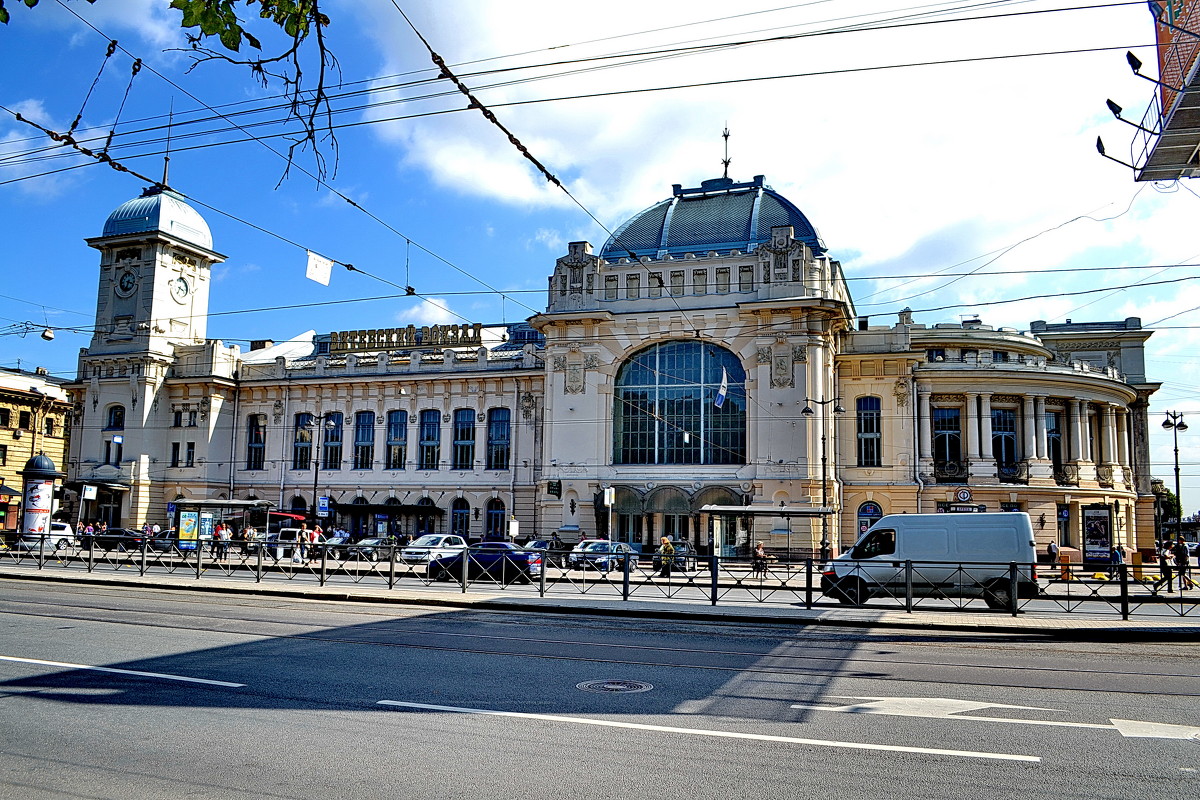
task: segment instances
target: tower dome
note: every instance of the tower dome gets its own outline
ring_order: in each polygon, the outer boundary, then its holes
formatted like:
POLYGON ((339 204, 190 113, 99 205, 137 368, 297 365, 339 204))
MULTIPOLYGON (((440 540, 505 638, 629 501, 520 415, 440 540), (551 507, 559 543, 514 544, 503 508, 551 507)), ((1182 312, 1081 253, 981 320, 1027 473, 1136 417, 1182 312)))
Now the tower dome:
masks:
POLYGON ((107 237, 159 231, 211 251, 213 245, 211 233, 208 225, 198 212, 185 202, 181 195, 166 187, 156 185, 143 191, 140 197, 125 202, 110 214, 104 225, 102 236, 107 237))
POLYGON ((760 244, 771 241, 771 227, 792 226, 796 239, 804 242, 818 255, 826 250, 814 227, 796 206, 766 185, 761 175, 746 183, 737 183, 727 177, 704 181, 699 188, 684 189, 680 184, 673 185, 673 196, 639 213, 620 226, 604 245, 599 255, 610 261, 629 256, 660 258, 665 256, 733 250, 752 251, 760 244))

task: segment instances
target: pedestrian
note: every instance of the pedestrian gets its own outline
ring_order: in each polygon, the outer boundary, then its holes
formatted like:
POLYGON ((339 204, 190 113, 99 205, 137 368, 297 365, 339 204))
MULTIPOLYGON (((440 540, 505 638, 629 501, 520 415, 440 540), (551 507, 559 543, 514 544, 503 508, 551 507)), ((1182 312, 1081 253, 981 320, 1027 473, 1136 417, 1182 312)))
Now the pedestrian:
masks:
POLYGON ((310 533, 306 523, 302 523, 301 527, 297 533, 293 553, 292 562, 298 563, 306 558, 307 552, 307 545, 309 541, 310 533))
POLYGON ((758 541, 752 556, 752 574, 760 577, 765 576, 767 569, 767 556, 765 551, 764 542, 758 541))
POLYGON ((1050 565, 1058 563, 1060 548, 1057 542, 1051 539, 1047 547, 1047 552, 1050 565))
POLYGON ((670 577, 674 559, 675 549, 668 537, 664 536, 660 538, 660 546, 658 550, 660 561, 660 576, 668 578, 670 577))
POLYGON ((1172 549, 1179 587, 1180 591, 1191 588, 1197 587, 1190 577, 1190 554, 1187 545, 1182 538, 1179 538, 1172 549))
POLYGON ((1114 579, 1118 576, 1120 571, 1119 567, 1125 563, 1123 549, 1118 545, 1114 545, 1110 552, 1110 565, 1108 573, 1110 579, 1114 579))
POLYGON ((1156 583, 1154 588, 1159 589, 1165 581, 1167 587, 1168 593, 1172 592, 1174 584, 1173 579, 1173 554, 1168 542, 1164 541, 1157 542, 1156 550, 1160 573, 1160 579, 1156 583))
POLYGON ((230 543, 232 539, 232 526, 226 525, 222 525, 220 535, 220 558, 224 559, 228 557, 230 547, 230 543))

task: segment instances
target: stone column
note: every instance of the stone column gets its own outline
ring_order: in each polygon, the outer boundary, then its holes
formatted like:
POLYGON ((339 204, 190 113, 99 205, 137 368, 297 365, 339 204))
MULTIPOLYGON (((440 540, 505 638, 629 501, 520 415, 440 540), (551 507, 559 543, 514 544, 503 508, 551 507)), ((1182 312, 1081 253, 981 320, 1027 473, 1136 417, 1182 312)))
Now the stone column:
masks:
POLYGON ((1045 397, 1035 396, 1033 400, 1033 420, 1035 440, 1034 458, 1042 460, 1049 458, 1048 447, 1045 402, 1045 397))
POLYGON ((994 460, 992 441, 992 430, 991 393, 981 393, 980 398, 981 403, 980 420, 980 445, 981 455, 984 460, 994 460))
POLYGON ((1024 441, 1021 457, 1027 461, 1038 457, 1037 453, 1038 445, 1035 435, 1035 416, 1034 397, 1026 395, 1023 399, 1022 414, 1024 441))
POLYGON ((966 401, 967 457, 969 461, 974 462, 980 460, 978 407, 978 393, 966 393, 966 401))
POLYGON ((931 397, 929 390, 918 386, 918 403, 919 453, 919 459, 927 460, 932 458, 932 430, 931 397))
POLYGON ((1084 460, 1084 446, 1085 432, 1081 417, 1081 403, 1077 400, 1071 399, 1069 403, 1068 413, 1070 430, 1070 460, 1077 462, 1084 460))
POLYGON ((1128 470, 1130 462, 1129 459, 1129 448, 1128 409, 1124 406, 1117 407, 1117 459, 1119 463, 1124 469, 1128 470))
POLYGON ((1101 462, 1105 464, 1117 464, 1116 433, 1116 426, 1114 406, 1107 403, 1101 410, 1102 417, 1101 424, 1101 431, 1102 451, 1101 462))

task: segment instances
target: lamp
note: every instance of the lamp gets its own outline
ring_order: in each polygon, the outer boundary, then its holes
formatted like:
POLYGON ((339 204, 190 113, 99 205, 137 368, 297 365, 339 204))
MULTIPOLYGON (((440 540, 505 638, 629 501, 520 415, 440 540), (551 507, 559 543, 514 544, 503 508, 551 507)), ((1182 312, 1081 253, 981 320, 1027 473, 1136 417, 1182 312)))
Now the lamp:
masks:
POLYGON ((1174 439, 1174 456, 1175 490, 1177 509, 1177 518, 1176 535, 1177 539, 1182 538, 1182 526, 1183 506, 1180 494, 1180 469, 1178 439, 1178 433, 1187 431, 1188 427, 1183 418, 1184 416, 1182 412, 1165 411, 1166 417, 1162 424, 1163 429, 1172 431, 1174 439))
POLYGON ((1117 120, 1121 121, 1143 132, 1153 136, 1158 133, 1139 124, 1123 118, 1121 115, 1123 110, 1122 107, 1110 99, 1105 101, 1108 108, 1117 120))
POLYGON ((1103 143, 1101 137, 1098 136, 1096 140, 1096 147, 1097 151, 1101 156, 1127 167, 1131 169, 1137 169, 1131 164, 1123 161, 1107 154, 1103 143))
POLYGON ((1126 55, 1126 59, 1134 74, 1151 82, 1177 92, 1182 93, 1183 90, 1179 88, 1142 74, 1140 71, 1143 64, 1131 51, 1127 51, 1126 55))

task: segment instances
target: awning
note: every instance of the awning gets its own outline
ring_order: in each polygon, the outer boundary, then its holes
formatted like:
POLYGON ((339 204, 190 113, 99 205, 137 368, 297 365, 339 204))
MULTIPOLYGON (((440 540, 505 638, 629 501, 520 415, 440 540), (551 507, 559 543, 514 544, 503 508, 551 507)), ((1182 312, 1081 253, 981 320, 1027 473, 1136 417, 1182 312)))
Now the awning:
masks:
POLYGON ((113 491, 129 491, 131 487, 127 484, 90 480, 71 480, 64 483, 65 487, 77 492, 81 492, 83 486, 93 486, 113 491))
POLYGON ((835 514, 835 509, 828 507, 816 507, 762 506, 705 505, 699 511, 708 513, 734 515, 748 515, 758 517, 819 517, 835 514))
POLYGON ((371 503, 339 503, 331 501, 332 505, 342 514, 364 513, 414 516, 421 515, 440 516, 446 512, 442 509, 434 505, 371 503))
POLYGON ((198 499, 194 500, 184 499, 170 501, 178 507, 193 508, 247 509, 252 508, 266 509, 274 507, 274 502, 266 500, 213 499, 198 499))
POLYGON ((24 494, 20 491, 12 488, 0 482, 0 496, 19 496, 24 494))

